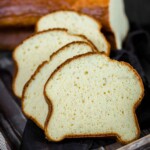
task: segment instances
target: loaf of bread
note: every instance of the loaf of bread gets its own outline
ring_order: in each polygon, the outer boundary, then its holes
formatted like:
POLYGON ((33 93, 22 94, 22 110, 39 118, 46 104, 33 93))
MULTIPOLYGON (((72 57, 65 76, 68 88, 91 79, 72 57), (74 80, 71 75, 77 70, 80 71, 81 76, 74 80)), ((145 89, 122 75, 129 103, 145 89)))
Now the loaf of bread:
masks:
POLYGON ((49 60, 50 55, 65 45, 74 41, 84 41, 92 45, 85 37, 76 35, 69 34, 65 29, 51 29, 51 30, 39 33, 36 34, 27 39, 16 48, 13 53, 13 58, 16 64, 17 69, 16 74, 14 78, 13 85, 13 89, 16 96, 21 97, 22 95, 22 91, 25 84, 30 78, 31 76, 40 64, 44 61, 49 60))
POLYGON ((87 15, 78 13, 74 11, 68 11, 64 10, 62 11, 57 11, 44 16, 37 22, 36 29, 37 31, 41 31, 53 28, 66 28, 68 31, 69 32, 73 34, 79 34, 86 36, 96 47, 100 52, 105 52, 108 56, 110 52, 110 47, 103 34, 100 32, 101 28, 101 24, 93 18, 87 15))
POLYGON ((135 110, 140 103, 144 94, 144 87, 141 79, 137 72, 128 64, 124 62, 119 62, 111 59, 104 55, 97 53, 87 53, 89 54, 84 54, 71 59, 62 64, 50 77, 45 86, 45 95, 49 104, 49 114, 45 129, 47 138, 53 141, 59 141, 65 138, 90 137, 97 137, 116 136, 120 142, 124 143, 128 143, 136 139, 139 135, 140 131, 136 115, 135 110))
POLYGON ((102 23, 103 29, 112 33, 115 35, 115 40, 117 48, 119 48, 122 46, 122 42, 123 40, 126 36, 128 32, 128 21, 125 14, 124 7, 124 1, 122 0, 43 0, 33 0, 35 1, 27 0, 20 1, 16 0, 2 0, 4 1, 0 1, 0 27, 9 27, 13 26, 17 27, 19 26, 23 27, 23 26, 27 27, 35 25, 35 24, 40 17, 44 15, 52 12, 57 10, 68 9, 74 10, 80 12, 85 13, 92 16, 102 23))
POLYGON ((55 69, 68 59, 78 55, 93 51, 93 48, 88 44, 84 42, 74 42, 69 44, 57 51, 52 55, 51 54, 50 60, 42 63, 35 72, 33 76, 31 78, 26 84, 24 88, 23 95, 22 108, 24 113, 27 117, 32 119, 40 128, 44 129, 44 125, 48 114, 48 106, 45 99, 44 94, 44 86, 49 77, 55 69))

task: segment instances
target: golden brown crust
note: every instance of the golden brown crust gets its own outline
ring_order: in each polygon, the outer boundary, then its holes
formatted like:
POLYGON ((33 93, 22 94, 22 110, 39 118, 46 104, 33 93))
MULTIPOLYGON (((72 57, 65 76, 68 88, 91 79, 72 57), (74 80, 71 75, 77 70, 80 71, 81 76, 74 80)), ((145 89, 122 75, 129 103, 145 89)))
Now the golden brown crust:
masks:
POLYGON ((109 15, 107 11, 109 6, 109 0, 61 0, 44 0, 46 1, 38 0, 32 1, 28 0, 20 1, 14 0, 8 1, 4 0, 3 2, 0 2, 1 9, 0 18, 0 22, 1 22, 0 26, 29 26, 34 25, 39 18, 40 17, 47 14, 57 10, 68 9, 69 9, 85 13, 94 17, 100 21, 106 30, 112 31, 111 30, 107 16, 109 15))
MULTIPOLYGON (((65 12, 71 12, 75 13, 80 16, 86 16, 86 17, 91 19, 91 21, 92 19, 94 23, 95 22, 97 24, 99 32, 103 38, 105 42, 107 48, 105 54, 106 52, 107 57, 108 56, 110 55, 110 51, 111 47, 110 45, 101 31, 102 27, 101 23, 97 20, 91 16, 86 14, 80 13, 82 12, 78 12, 71 10, 60 10, 58 11, 54 11, 49 14, 46 15, 40 18, 36 24, 36 29, 35 27, 36 32, 38 32, 38 28, 39 24, 40 21, 47 16, 52 15, 56 13, 65 12)), ((87 36, 86 38, 92 43, 93 42, 89 40, 87 36)), ((96 49, 95 45, 93 43, 93 45, 95 48, 96 49)), ((83 36, 82 34, 81 36, 83 36)))
MULTIPOLYGON (((140 133, 140 130, 138 122, 135 111, 136 111, 136 109, 141 102, 144 96, 144 86, 142 80, 140 76, 134 68, 129 64, 125 62, 121 62, 114 60, 113 60, 108 57, 107 56, 108 61, 120 63, 125 66, 128 66, 130 69, 135 75, 138 79, 141 87, 141 95, 135 104, 134 104, 132 112, 133 112, 135 122, 137 130, 137 134, 136 138, 131 141, 123 141, 120 136, 116 133, 107 133, 103 134, 99 133, 92 135, 93 134, 81 135, 67 135, 63 137, 60 141, 64 139, 65 138, 74 138, 95 137, 109 137, 114 136, 112 137, 117 137, 117 138, 121 143, 126 144, 131 142, 135 140, 139 137, 140 133)), ((103 55, 105 54, 98 53, 88 52, 90 53, 83 54, 79 56, 75 56, 74 58, 69 59, 58 67, 51 75, 47 81, 44 88, 44 93, 45 97, 48 102, 49 106, 49 111, 45 125, 45 133, 47 137, 47 139, 51 141, 52 139, 49 135, 47 130, 48 124, 50 121, 51 117, 53 113, 53 105, 51 100, 47 95, 45 90, 48 82, 53 78, 55 74, 67 64, 74 60, 78 59, 82 57, 89 56, 94 54, 99 55, 103 55)), ((55 142, 57 142, 56 140, 55 142)))
POLYGON ((69 35, 78 36, 83 38, 88 41, 91 46, 94 47, 95 51, 98 51, 96 47, 92 44, 93 43, 84 36, 82 35, 77 35, 68 33, 67 30, 68 29, 58 28, 54 28, 52 29, 51 29, 39 32, 33 35, 32 35, 23 41, 22 42, 21 44, 16 47, 14 51, 12 56, 16 67, 15 68, 15 73, 13 79, 12 88, 14 92, 15 96, 21 98, 19 95, 17 95, 15 88, 15 84, 18 73, 18 71, 19 67, 17 66, 19 66, 17 60, 16 62, 16 57, 15 56, 17 52, 19 46, 24 43, 24 42, 28 40, 34 36, 41 34, 43 34, 49 32, 58 31, 62 31, 68 34, 69 35))
POLYGON ((0 27, 29 27, 34 25, 39 18, 39 16, 33 16, 35 15, 30 16, 23 14, 24 15, 16 16, 12 16, 4 17, 0 19, 1 22, 0 27))
POLYGON ((17 0, 2 0, 4 1, 0 1, 0 22, 1 22, 0 26, 27 26, 34 25, 39 18, 40 17, 50 12, 55 10, 71 8, 74 3, 74 0, 35 0, 34 1, 28 0, 19 1, 17 0))
MULTIPOLYGON (((26 92, 28 87, 32 82, 36 76, 40 71, 49 61, 44 61, 41 65, 40 64, 34 73, 29 80, 28 80, 23 89, 22 100, 22 110, 25 116, 30 119, 38 125, 36 126, 38 126, 42 129, 44 130, 43 126, 39 123, 41 122, 38 122, 38 120, 30 115, 24 111, 24 107, 25 95, 26 92)), ((84 42, 80 42, 76 41, 78 42, 72 42, 68 44, 67 44, 55 52, 51 55, 49 60, 55 59, 54 58, 55 56, 62 51, 67 47, 71 46, 73 44, 83 44, 91 46, 92 45, 87 44, 89 43, 84 42)), ((94 53, 95 50, 92 46, 91 48, 94 53)), ((45 101, 49 104, 47 100, 45 101)))

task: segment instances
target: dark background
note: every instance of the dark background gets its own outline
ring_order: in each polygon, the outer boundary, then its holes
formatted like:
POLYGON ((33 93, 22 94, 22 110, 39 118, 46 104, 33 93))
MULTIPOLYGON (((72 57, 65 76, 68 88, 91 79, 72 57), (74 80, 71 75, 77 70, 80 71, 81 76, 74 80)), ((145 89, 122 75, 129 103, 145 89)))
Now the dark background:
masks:
POLYGON ((123 0, 125 1, 126 13, 132 26, 130 26, 134 28, 130 28, 133 30, 140 29, 145 29, 149 31, 150 31, 150 1, 148 0, 123 0))
MULTIPOLYGON (((138 54, 139 59, 149 81, 150 81, 150 64, 149 66, 150 60, 150 41, 149 37, 150 31, 150 0, 124 0, 125 2, 126 13, 128 17, 130 24, 130 33, 132 33, 135 31, 144 32, 146 33, 144 34, 140 33, 142 34, 140 34, 138 39, 133 40, 133 42, 136 48, 136 50, 138 54), (144 35, 147 34, 147 38, 146 35, 144 35)), ((128 38, 130 36, 129 34, 128 38)), ((128 47, 127 48, 128 50, 128 47)))

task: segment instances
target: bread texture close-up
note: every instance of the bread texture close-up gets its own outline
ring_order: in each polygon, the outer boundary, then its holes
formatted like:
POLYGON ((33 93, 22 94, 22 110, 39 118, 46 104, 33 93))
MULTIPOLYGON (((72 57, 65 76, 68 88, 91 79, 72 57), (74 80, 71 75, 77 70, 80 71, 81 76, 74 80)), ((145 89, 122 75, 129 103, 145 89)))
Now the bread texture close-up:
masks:
POLYGON ((50 29, 50 30, 38 33, 30 37, 24 41, 14 50, 13 54, 13 58, 16 64, 16 72, 13 83, 13 89, 16 96, 21 97, 22 95, 23 88, 25 84, 30 78, 31 76, 40 64, 44 61, 49 60, 50 55, 52 54, 65 45, 72 42, 77 41, 83 41, 89 43, 92 47, 92 43, 88 41, 85 37, 78 35, 73 35, 67 32, 67 30, 63 29, 50 29))
POLYGON ((62 11, 58 11, 54 12, 42 17, 37 23, 36 28, 37 31, 41 31, 46 30, 52 28, 66 28, 68 31, 69 32, 73 34, 77 34, 86 36, 95 46, 100 52, 103 52, 107 54, 105 55, 109 55, 110 51, 110 46, 103 34, 100 31, 102 27, 100 23, 101 22, 99 22, 93 18, 87 15, 75 12, 76 11, 68 11, 64 10, 62 11))
POLYGON ((84 42, 74 42, 67 45, 60 49, 50 56, 50 57, 49 61, 43 62, 42 65, 40 65, 31 78, 26 84, 23 93, 22 104, 22 108, 24 113, 27 117, 32 119, 40 128, 44 129, 44 125, 48 114, 48 105, 46 102, 44 95, 44 88, 45 84, 49 77, 53 72, 56 69, 64 62, 68 59, 81 54, 94 51, 94 49, 88 44, 84 42))
POLYGON ((137 107, 141 102, 144 95, 144 88, 142 80, 138 73, 127 63, 114 60, 112 60, 106 56, 98 53, 87 53, 89 54, 84 54, 71 59, 62 64, 58 69, 54 71, 47 82, 45 86, 45 95, 49 103, 50 112, 48 117, 45 129, 47 138, 53 141, 60 141, 65 138, 90 137, 102 137, 115 136, 122 143, 127 143, 131 142, 139 137, 140 131, 135 111, 137 107))

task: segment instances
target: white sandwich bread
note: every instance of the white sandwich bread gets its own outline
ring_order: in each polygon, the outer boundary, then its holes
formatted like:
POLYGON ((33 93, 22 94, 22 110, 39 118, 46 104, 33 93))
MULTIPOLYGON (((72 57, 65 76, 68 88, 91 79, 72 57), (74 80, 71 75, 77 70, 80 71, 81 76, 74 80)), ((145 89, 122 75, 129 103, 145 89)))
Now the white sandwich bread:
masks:
POLYGON ((23 95, 22 108, 24 113, 27 117, 32 119, 40 128, 44 129, 44 125, 48 114, 48 105, 46 102, 44 95, 44 86, 49 77, 55 69, 59 67, 59 65, 60 65, 68 59, 81 54, 94 51, 94 49, 88 44, 84 42, 73 42, 69 44, 60 49, 50 56, 50 57, 49 61, 43 62, 38 68, 32 76, 31 78, 26 84, 24 88, 23 95))
POLYGON ((46 122, 45 131, 47 138, 52 141, 60 141, 65 138, 88 137, 102 137, 113 136, 117 137, 120 142, 124 143, 128 143, 138 138, 140 131, 136 115, 135 110, 140 103, 143 97, 144 93, 144 88, 143 83, 140 77, 136 71, 128 64, 124 62, 119 62, 111 59, 104 55, 97 53, 87 53, 68 60, 64 63, 56 70, 53 73, 50 77, 45 86, 45 95, 49 104, 49 115, 46 122))
POLYGON ((16 64, 17 69, 16 74, 14 78, 13 85, 13 89, 16 96, 21 97, 22 95, 23 88, 25 84, 30 78, 40 64, 44 61, 49 60, 50 55, 52 54, 65 45, 72 42, 77 41, 83 41, 89 43, 92 47, 92 43, 85 38, 87 37, 77 35, 73 35, 69 33, 68 33, 66 29, 50 29, 50 30, 38 33, 32 36, 24 41, 14 50, 13 54, 13 58, 16 64))
POLYGON ((52 28, 64 28, 68 29, 69 32, 73 34, 80 34, 86 36, 95 46, 100 52, 103 52, 107 54, 105 55, 109 55, 110 51, 110 46, 107 41, 103 34, 100 32, 101 28, 101 24, 93 18, 87 15, 78 13, 79 12, 63 10, 61 11, 56 11, 44 16, 37 22, 36 29, 37 31, 41 31, 46 30, 52 28))

